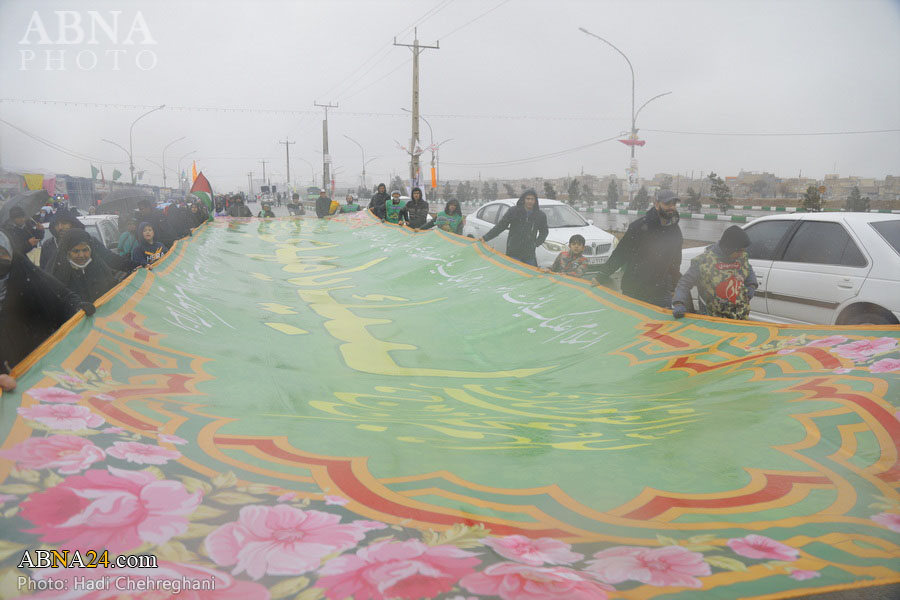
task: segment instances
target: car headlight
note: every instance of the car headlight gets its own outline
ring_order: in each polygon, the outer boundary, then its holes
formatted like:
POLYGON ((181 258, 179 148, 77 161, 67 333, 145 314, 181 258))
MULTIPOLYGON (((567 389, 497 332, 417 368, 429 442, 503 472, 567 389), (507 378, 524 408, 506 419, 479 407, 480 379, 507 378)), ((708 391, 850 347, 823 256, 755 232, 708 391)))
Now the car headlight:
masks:
POLYGON ((541 245, 547 250, 553 252, 561 252, 566 249, 566 245, 548 240, 541 245))

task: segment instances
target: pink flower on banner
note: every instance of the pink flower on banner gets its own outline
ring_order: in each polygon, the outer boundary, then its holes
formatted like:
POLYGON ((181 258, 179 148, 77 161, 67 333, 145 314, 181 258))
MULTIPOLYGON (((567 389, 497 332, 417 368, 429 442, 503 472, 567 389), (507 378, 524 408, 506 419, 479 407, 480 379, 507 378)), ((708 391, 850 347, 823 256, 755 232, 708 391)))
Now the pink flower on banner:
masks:
POLYGON ((460 581, 460 586, 472 593, 488 596, 498 596, 503 600, 554 600, 564 598, 568 600, 606 600, 608 591, 613 591, 614 587, 594 581, 577 571, 562 566, 540 567, 509 562, 492 564, 482 572, 465 576, 460 581))
POLYGON ((255 580, 265 575, 297 575, 318 568, 323 557, 336 551, 352 548, 365 537, 366 532, 385 527, 384 524, 367 521, 340 524, 340 516, 313 510, 305 511, 283 504, 272 507, 259 505, 245 506, 240 511, 238 521, 223 525, 208 535, 205 541, 206 550, 213 561, 222 566, 236 565, 231 573, 236 575, 245 570, 255 580))
POLYGON ((845 358, 852 360, 866 360, 874 355, 889 351, 897 346, 897 340, 886 337, 872 339, 864 339, 834 347, 833 352, 845 358))
MULTIPOLYGON (((228 574, 201 566, 160 561, 156 568, 107 568, 41 569, 32 571, 31 576, 36 581, 48 580, 63 581, 65 598, 83 600, 106 600, 123 597, 131 599, 152 600, 173 596, 181 600, 269 600, 270 596, 268 589, 258 583, 238 580, 228 574), (140 591, 137 585, 167 582, 181 582, 185 580, 207 583, 212 589, 194 590, 185 588, 177 594, 173 589, 140 591), (96 590, 86 589, 92 581, 103 582, 108 581, 121 590, 109 589, 96 590), (75 588, 76 577, 80 589, 75 588)), ((60 598, 60 592, 51 590, 38 593, 28 598, 41 599, 60 598)))
POLYGON ((292 500, 298 496, 295 492, 287 492, 277 497, 279 498, 275 501, 280 502, 287 502, 292 500))
POLYGON ((835 374, 846 374, 852 371, 852 369, 848 368, 837 368, 832 371, 835 374))
POLYGON ((340 496, 331 495, 327 495, 324 497, 326 505, 334 505, 343 506, 347 504, 349 500, 345 498, 340 496))
POLYGON ((900 370, 900 359, 885 358, 875 362, 871 365, 869 370, 873 373, 883 373, 900 370))
POLYGON ((489 538, 482 540, 484 544, 492 548, 496 552, 507 559, 534 566, 540 566, 546 563, 553 564, 570 564, 584 558, 582 554, 572 552, 570 544, 550 538, 531 539, 521 535, 510 535, 502 538, 489 538))
POLYGON ((812 341, 806 344, 807 347, 814 347, 827 348, 847 342, 847 338, 843 336, 835 335, 812 341))
POLYGON ((15 500, 18 498, 14 495, 8 494, 0 494, 0 506, 11 500, 15 500))
POLYGON ((96 394, 92 396, 92 398, 106 402, 111 402, 115 400, 115 397, 111 395, 107 394, 99 393, 101 394, 96 394))
POLYGON ((90 467, 93 463, 104 460, 105 456, 104 451, 85 438, 69 435, 54 435, 44 438, 29 438, 11 449, 0 451, 0 457, 15 461, 19 469, 51 469, 58 468, 61 474, 71 474, 79 472, 90 467))
POLYGON ((794 570, 790 573, 790 577, 798 581, 801 581, 816 578, 821 576, 821 572, 810 570, 794 570))
POLYGON ((91 412, 86 406, 61 404, 51 405, 42 404, 29 407, 19 407, 16 412, 24 418, 35 421, 52 429, 74 431, 98 427, 106 422, 103 418, 91 412))
POLYGON ((450 591, 461 577, 474 573, 473 567, 481 562, 475 554, 450 545, 428 546, 415 538, 403 541, 384 540, 361 549, 355 554, 339 556, 327 562, 320 571, 321 576, 314 586, 326 589, 325 596, 332 600, 342 600, 349 597, 374 600, 431 598, 450 591))
POLYGON ((147 464, 158 465, 165 464, 170 460, 174 460, 181 457, 181 453, 174 450, 170 450, 154 445, 135 442, 118 441, 113 443, 113 447, 107 449, 107 454, 116 458, 139 464, 147 464))
POLYGON ((58 403, 68 403, 72 404, 81 401, 81 395, 62 388, 52 387, 47 388, 31 388, 25 393, 41 402, 58 403))
POLYGON ((84 552, 89 549, 104 548, 115 554, 138 547, 145 542, 160 545, 185 532, 188 525, 187 517, 200 505, 202 493, 188 493, 182 483, 170 480, 160 480, 146 471, 132 471, 108 467, 108 470, 90 470, 81 475, 70 476, 60 483, 42 492, 33 493, 21 505, 20 516, 37 526, 28 532, 40 535, 41 541, 84 552))
POLYGON ((871 517, 871 520, 884 526, 893 531, 900 533, 900 514, 894 513, 881 513, 871 517))
POLYGON ((797 559, 799 551, 796 549, 764 536, 752 534, 741 538, 736 538, 728 540, 727 544, 733 551, 742 556, 755 559, 766 559, 790 562, 797 559))
POLYGON ((115 434, 125 434, 126 432, 125 430, 119 427, 115 427, 111 426, 112 427, 107 427, 102 430, 102 433, 115 434))
POLYGON ((788 349, 784 349, 777 351, 778 356, 779 355, 784 355, 791 354, 796 352, 796 349, 792 348, 786 348, 788 349))
POLYGON ((83 384, 85 382, 80 378, 66 374, 62 374, 59 378, 64 381, 70 384, 77 385, 83 384))
POLYGON ((159 441, 176 445, 183 445, 188 443, 188 441, 176 435, 170 434, 161 433, 156 436, 159 441))
POLYGON ((695 577, 711 575, 710 566, 704 561, 701 553, 691 551, 680 546, 668 546, 657 548, 618 546, 594 553, 594 560, 588 562, 586 569, 602 581, 614 584, 629 580, 636 581, 654 586, 677 586, 697 588, 702 587, 702 582, 695 577))

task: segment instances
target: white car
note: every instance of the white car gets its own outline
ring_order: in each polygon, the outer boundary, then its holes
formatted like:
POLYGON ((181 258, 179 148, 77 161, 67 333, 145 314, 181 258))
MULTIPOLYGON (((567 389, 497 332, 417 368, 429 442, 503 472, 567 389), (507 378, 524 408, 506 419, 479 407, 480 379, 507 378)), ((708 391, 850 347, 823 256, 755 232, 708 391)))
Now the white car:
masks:
POLYGON ((109 249, 115 251, 117 247, 120 234, 118 224, 119 215, 84 215, 77 218, 84 225, 86 232, 102 243, 109 249))
MULTIPOLYGON (((836 213, 799 213, 765 216, 743 226, 751 241, 749 260, 759 282, 759 288, 751 302, 750 319, 766 322, 841 325, 900 323, 900 217, 891 214, 836 213)), ((703 247, 682 250, 681 272, 687 272, 692 258, 703 252, 703 247)), ((696 288, 692 291, 695 307, 697 303, 696 288)))
MULTIPOLYGON (((538 199, 539 209, 547 215, 548 236, 544 243, 536 249, 537 267, 547 268, 551 267, 559 253, 567 249, 570 237, 580 233, 585 239, 584 255, 588 262, 588 271, 595 271, 608 260, 617 242, 613 235, 593 225, 591 221, 587 221, 569 205, 556 200, 546 199, 538 199)), ((467 215, 462 234, 475 239, 483 237, 518 200, 514 198, 491 201, 467 215)), ((506 253, 508 231, 505 231, 486 243, 501 253, 506 253)))

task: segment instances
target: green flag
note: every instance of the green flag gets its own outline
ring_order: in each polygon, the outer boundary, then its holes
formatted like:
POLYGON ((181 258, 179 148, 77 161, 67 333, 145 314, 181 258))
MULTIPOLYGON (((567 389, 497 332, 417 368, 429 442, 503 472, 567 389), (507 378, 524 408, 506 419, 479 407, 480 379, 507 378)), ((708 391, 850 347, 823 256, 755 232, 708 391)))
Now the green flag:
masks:
POLYGON ((96 179, 96 178, 99 173, 99 169, 98 169, 92 165, 91 166, 91 171, 92 179, 96 179))
MULTIPOLYGON (((638 598, 662 600, 782 599, 900 582, 900 457, 900 327, 804 326, 732 321, 689 315, 685 319, 583 280, 543 273, 466 238, 441 231, 418 232, 382 223, 365 211, 328 218, 216 219, 178 241, 152 269, 138 269, 87 318, 80 313, 15 371, 19 387, 0 401, 0 490, 6 503, 0 543, 10 548, 81 548, 160 555, 160 569, 140 569, 133 577, 213 582, 219 598, 285 597, 304 587, 328 598, 638 598)), ((103 569, 63 570, 58 577, 104 577, 103 569)))
POLYGON ((112 180, 114 181, 118 180, 121 176, 122 174, 118 169, 114 169, 112 176, 112 180))

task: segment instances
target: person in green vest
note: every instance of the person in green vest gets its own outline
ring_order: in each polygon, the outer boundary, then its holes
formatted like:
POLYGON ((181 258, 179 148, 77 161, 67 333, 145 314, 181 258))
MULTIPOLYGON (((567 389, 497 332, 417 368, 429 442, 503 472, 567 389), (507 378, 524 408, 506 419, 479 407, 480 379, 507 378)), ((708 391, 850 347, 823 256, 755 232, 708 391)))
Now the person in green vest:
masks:
POLYGON ((462 235, 463 227, 465 223, 465 218, 461 213, 460 204, 455 198, 451 198, 447 202, 443 211, 438 213, 435 219, 425 224, 421 229, 425 230, 435 227, 456 234, 462 235))
POLYGON ((361 210, 360 204, 356 203, 354 196, 349 192, 346 197, 346 203, 342 206, 340 211, 341 213, 356 212, 361 210))
POLYGON ((672 309, 673 317, 677 319, 685 316, 691 289, 697 287, 700 300, 700 313, 715 317, 740 320, 746 319, 750 310, 750 302, 756 291, 758 284, 753 268, 749 263, 746 249, 750 246, 749 237, 741 227, 734 225, 725 230, 718 243, 711 245, 701 254, 693 259, 690 267, 677 284, 673 298, 672 309))
POLYGON ((387 201, 385 205, 385 221, 391 223, 398 224, 400 220, 400 213, 405 208, 405 204, 400 197, 401 195, 399 190, 392 190, 390 200, 387 201))

